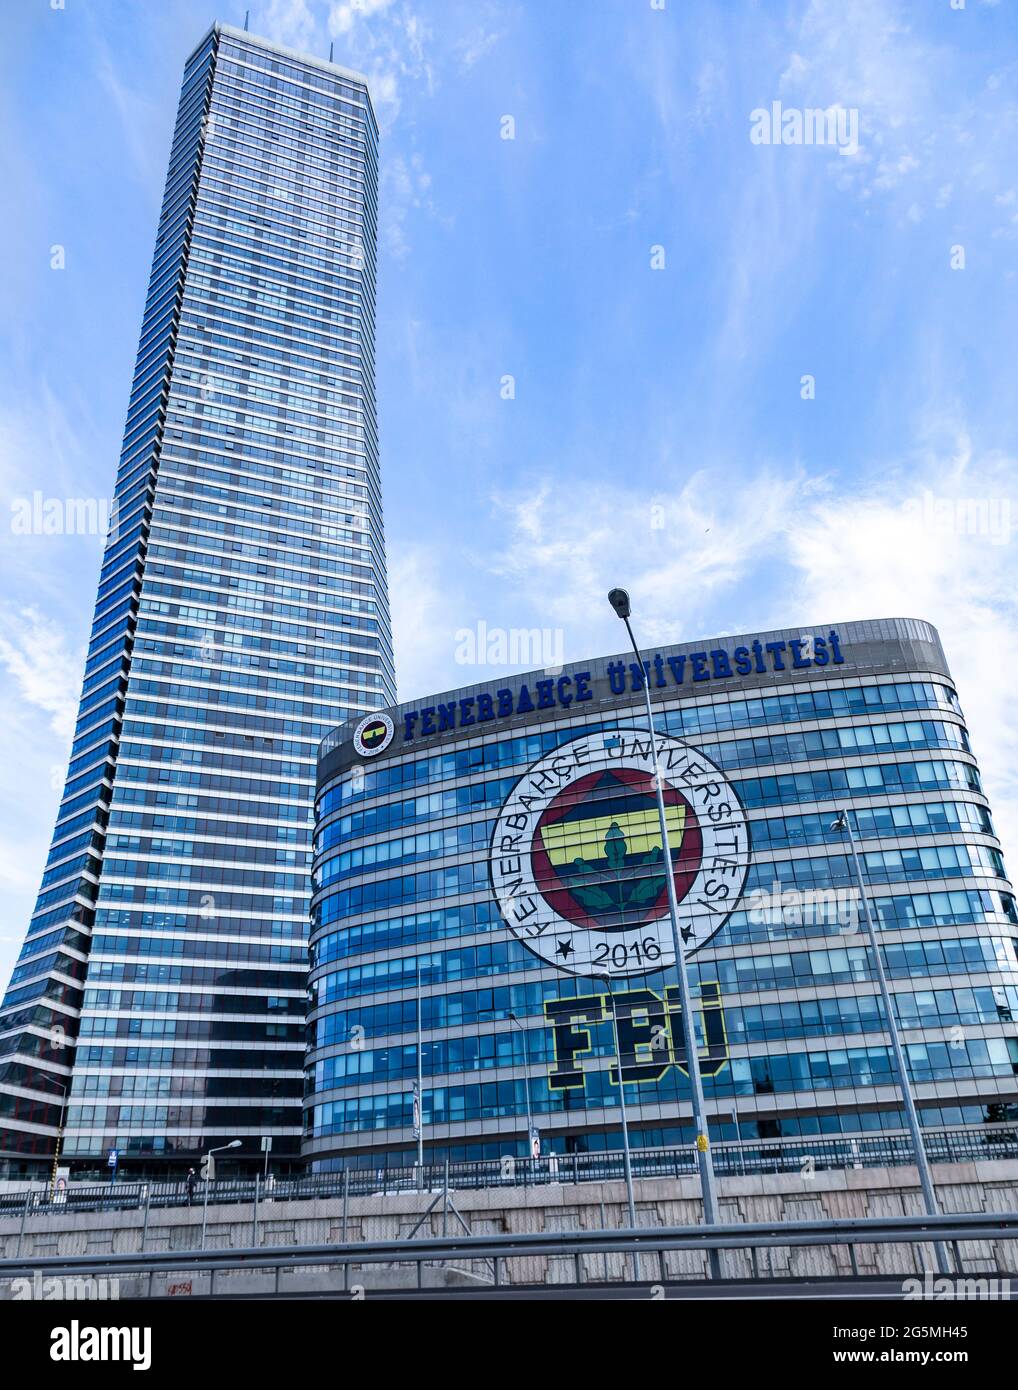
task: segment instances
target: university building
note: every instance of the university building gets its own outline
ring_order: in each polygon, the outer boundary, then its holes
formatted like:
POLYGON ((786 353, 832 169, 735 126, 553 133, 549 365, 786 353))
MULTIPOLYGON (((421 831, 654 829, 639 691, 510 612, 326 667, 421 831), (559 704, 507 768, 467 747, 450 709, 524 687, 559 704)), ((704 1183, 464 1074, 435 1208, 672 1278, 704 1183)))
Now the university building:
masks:
POLYGON ((955 683, 936 630, 923 620, 890 619, 694 642, 634 657, 601 658, 478 684, 345 721, 321 744, 317 776, 303 1153, 315 1169, 414 1162, 414 1098, 419 1066, 425 1160, 490 1158, 528 1153, 528 1128, 537 1128, 543 1153, 620 1148, 619 1061, 634 1146, 671 1146, 693 1142, 665 872, 672 872, 691 978, 709 1123, 716 1142, 899 1134, 906 1128, 841 810, 850 817, 924 1127, 987 1136, 1018 1122, 1018 914, 955 683), (664 865, 643 683, 649 682, 672 858, 664 865))

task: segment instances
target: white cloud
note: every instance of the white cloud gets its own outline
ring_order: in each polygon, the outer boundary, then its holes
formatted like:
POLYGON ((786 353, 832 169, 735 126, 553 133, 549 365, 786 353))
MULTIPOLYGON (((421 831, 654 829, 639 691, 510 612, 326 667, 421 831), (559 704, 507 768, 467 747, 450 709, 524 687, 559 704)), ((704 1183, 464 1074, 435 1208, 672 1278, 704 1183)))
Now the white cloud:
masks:
MULTIPOLYGON (((673 497, 650 497, 597 485, 581 489, 551 482, 526 493, 495 498, 504 543, 471 559, 484 589, 486 572, 505 582, 514 624, 561 628, 567 662, 623 647, 604 596, 615 583, 631 589, 644 643, 661 643, 786 626, 900 616, 926 619, 938 628, 955 679, 1001 836, 1014 869, 1018 852, 1018 720, 1014 716, 1012 655, 1018 643, 1018 460, 975 450, 962 427, 938 425, 915 455, 884 471, 884 481, 848 496, 829 479, 758 469, 735 484, 708 470, 692 476, 673 497)), ((457 591, 441 581, 437 560, 425 592, 439 612, 437 593, 457 591)), ((434 641, 435 624, 415 626, 418 643, 434 641)), ((447 663, 434 689, 451 686, 447 663)))
POLYGON ((66 636, 60 627, 33 607, 15 609, 8 604, 0 615, 0 663, 15 684, 22 700, 46 713, 54 733, 69 740, 73 734, 83 663, 82 653, 69 651, 66 636))
POLYGON ((462 68, 467 71, 494 49, 504 36, 504 31, 488 31, 482 27, 470 36, 460 41, 457 47, 462 68))
POLYGON ((853 192, 864 201, 876 195, 892 196, 899 188, 908 200, 910 220, 918 221, 918 196, 942 207, 945 176, 955 185, 956 193, 967 190, 979 198, 994 191, 995 171, 1009 168, 1012 116, 1004 90, 996 101, 978 89, 986 67, 969 64, 965 50, 958 45, 924 36, 909 7, 893 0, 856 0, 849 6, 838 0, 812 0, 790 35, 793 46, 778 86, 785 102, 826 108, 834 103, 859 111, 859 151, 856 158, 840 160, 831 170, 839 188, 853 192), (973 159, 972 148, 980 150, 980 160, 973 159))
POLYGON ((270 0, 268 7, 258 13, 256 32, 280 44, 305 52, 314 53, 317 48, 317 22, 306 0, 270 0))
POLYGON ((0 890, 4 903, 4 917, 0 932, 0 990, 6 983, 33 908, 65 773, 81 680, 82 656, 72 650, 61 627, 34 609, 5 604, 0 609, 0 756, 5 770, 0 843, 0 890))
POLYGON ((339 36, 350 32, 358 21, 367 20, 382 13, 390 8, 394 0, 341 0, 330 7, 328 25, 330 34, 339 36))
POLYGON ((976 458, 965 434, 960 432, 953 448, 931 456, 895 488, 854 498, 822 499, 812 508, 807 524, 789 532, 789 557, 798 572, 798 595, 791 606, 808 617, 846 620, 877 616, 923 617, 938 627, 954 677, 1001 835, 1014 872, 1018 850, 1018 721, 1014 716, 1013 674, 1009 657, 1018 640, 1018 462, 997 456, 976 458))
POLYGON ((456 612, 448 597, 449 591, 442 583, 440 551, 422 544, 400 546, 389 562, 389 581, 397 674, 400 700, 448 688, 456 683, 451 674, 453 631, 457 624, 456 612))
POLYGON ((800 503, 805 483, 794 469, 783 478, 766 471, 732 489, 718 472, 697 472, 673 494, 644 495, 636 491, 599 485, 582 488, 547 484, 528 495, 496 497, 507 543, 487 558, 487 568, 508 581, 530 622, 536 612, 565 629, 567 661, 620 646, 615 620, 606 603, 607 590, 616 583, 630 589, 641 610, 641 628, 649 641, 672 642, 693 638, 717 621, 716 614, 735 602, 737 589, 755 565, 765 558, 774 536, 800 503))
POLYGON ((403 6, 392 8, 394 0, 340 0, 331 5, 326 24, 329 36, 337 40, 336 60, 359 69, 368 77, 375 111, 383 134, 392 128, 402 108, 401 83, 408 81, 421 85, 430 96, 436 87, 435 69, 429 54, 431 32, 418 15, 403 6))
POLYGON ((432 180, 419 154, 415 153, 408 158, 396 153, 383 163, 381 179, 380 214, 380 235, 391 254, 398 260, 404 259, 410 249, 407 228, 408 219, 413 211, 424 211, 442 221, 430 194, 432 180))
POLYGON ((833 0, 811 0, 794 31, 795 48, 788 59, 780 84, 783 91, 793 89, 805 92, 813 105, 828 106, 833 103, 872 108, 883 123, 893 126, 903 125, 926 99, 936 78, 933 70, 913 64, 916 56, 932 56, 932 47, 920 40, 909 24, 903 8, 892 0, 856 0, 850 7, 833 0))
POLYGON ((0 499, 6 512, 15 496, 27 496, 38 488, 48 497, 95 495, 90 486, 90 475, 98 471, 84 444, 96 429, 89 404, 81 392, 71 387, 55 393, 47 377, 19 377, 11 383, 9 399, 0 410, 0 499))

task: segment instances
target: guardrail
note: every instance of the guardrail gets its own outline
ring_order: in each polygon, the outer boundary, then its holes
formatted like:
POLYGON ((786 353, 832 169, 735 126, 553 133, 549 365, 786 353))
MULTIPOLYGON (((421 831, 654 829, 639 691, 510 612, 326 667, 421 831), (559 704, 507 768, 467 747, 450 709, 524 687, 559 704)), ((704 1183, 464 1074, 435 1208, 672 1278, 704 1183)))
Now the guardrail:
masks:
MULTIPOLYGON (((776 1249, 847 1248, 849 1266, 839 1277, 860 1278, 857 1246, 907 1247, 910 1268, 903 1258, 899 1270, 882 1272, 883 1279, 936 1273, 932 1252, 936 1243, 952 1251, 955 1277, 966 1275, 966 1258, 1007 1274, 1012 1266, 999 1260, 996 1244, 1018 1240, 1018 1213, 977 1213, 920 1217, 865 1218, 832 1222, 751 1223, 746 1225, 696 1226, 423 1238, 404 1240, 216 1250, 165 1251, 68 1257, 52 1256, 0 1260, 0 1280, 61 1278, 65 1279, 147 1277, 147 1297, 171 1295, 169 1287, 156 1295, 156 1278, 160 1273, 209 1275, 205 1296, 216 1295, 216 1274, 272 1271, 277 1296, 285 1270, 338 1268, 343 1271, 343 1285, 331 1291, 339 1294, 348 1287, 350 1268, 413 1266, 417 1288, 424 1288, 424 1268, 452 1266, 495 1291, 505 1287, 538 1287, 515 1279, 509 1262, 536 1257, 572 1260, 572 1282, 579 1286, 620 1281, 620 1276, 595 1278, 585 1256, 630 1256, 639 1282, 671 1284, 709 1279, 712 1252, 745 1252, 754 1282, 775 1278, 770 1262, 760 1256, 776 1249), (680 1273, 666 1259, 671 1252, 697 1252, 704 1257, 700 1271, 680 1273), (993 1254, 964 1255, 960 1243, 974 1241, 993 1247, 993 1254)), ((1001 1290, 976 1296, 1009 1297, 1008 1283, 1001 1290)))
MULTIPOLYGON (((321 1199, 395 1193, 401 1191, 475 1190, 625 1180, 622 1152, 554 1155, 534 1160, 506 1157, 499 1160, 400 1167, 351 1167, 341 1172, 275 1179, 217 1179, 208 1185, 208 1204, 249 1203, 270 1197, 275 1201, 321 1199)), ((720 1177, 908 1165, 914 1162, 910 1141, 907 1135, 881 1135, 856 1138, 782 1140, 715 1144, 712 1149, 716 1172, 720 1177)), ((184 1182, 123 1181, 90 1185, 74 1183, 56 1194, 49 1189, 0 1193, 0 1216, 103 1210, 199 1205, 205 1202, 205 1184, 199 1183, 190 1202, 184 1182)), ((969 1162, 990 1159, 1018 1160, 1018 1131, 1004 1126, 973 1133, 971 1129, 931 1131, 924 1136, 931 1163, 969 1162)), ((634 1150, 631 1157, 633 1177, 640 1179, 674 1179, 697 1174, 696 1153, 691 1147, 634 1150)))

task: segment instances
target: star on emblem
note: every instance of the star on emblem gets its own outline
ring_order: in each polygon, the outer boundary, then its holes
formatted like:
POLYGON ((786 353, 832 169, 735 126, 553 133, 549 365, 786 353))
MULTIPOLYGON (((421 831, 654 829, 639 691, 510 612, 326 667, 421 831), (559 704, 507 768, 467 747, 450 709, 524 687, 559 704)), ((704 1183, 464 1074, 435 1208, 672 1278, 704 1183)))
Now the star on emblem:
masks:
POLYGON ((556 950, 556 954, 566 960, 573 952, 571 938, 559 940, 556 950))

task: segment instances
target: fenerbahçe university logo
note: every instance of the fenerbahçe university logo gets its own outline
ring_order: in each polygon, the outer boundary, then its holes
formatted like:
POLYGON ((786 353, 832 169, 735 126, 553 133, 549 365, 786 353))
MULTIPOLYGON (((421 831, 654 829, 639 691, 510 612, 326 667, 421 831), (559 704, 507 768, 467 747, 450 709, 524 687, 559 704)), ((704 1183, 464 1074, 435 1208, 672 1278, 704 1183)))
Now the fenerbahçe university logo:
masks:
POLYGON ((683 741, 656 735, 671 861, 665 866, 651 742, 646 730, 618 730, 581 736, 560 746, 531 766, 504 802, 495 826, 490 849, 490 882, 509 931, 547 964, 576 975, 625 976, 659 970, 675 964, 666 873, 672 873, 685 952, 700 948, 723 926, 742 894, 748 869, 749 835, 745 814, 732 784, 712 761, 683 741))
POLYGON ((394 735, 394 725, 392 720, 386 713, 367 715, 359 722, 354 731, 352 739, 355 751, 362 756, 373 756, 382 752, 390 743, 394 735))

